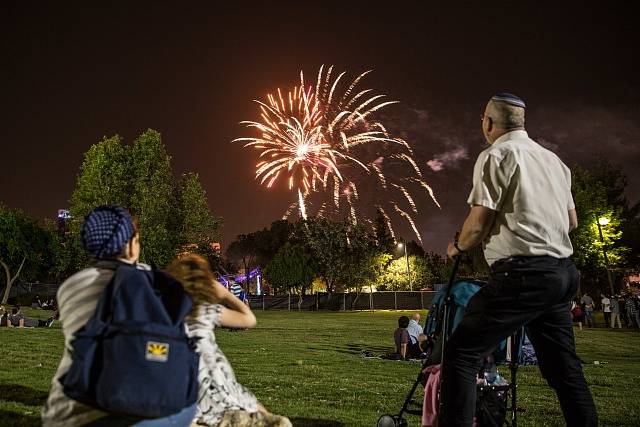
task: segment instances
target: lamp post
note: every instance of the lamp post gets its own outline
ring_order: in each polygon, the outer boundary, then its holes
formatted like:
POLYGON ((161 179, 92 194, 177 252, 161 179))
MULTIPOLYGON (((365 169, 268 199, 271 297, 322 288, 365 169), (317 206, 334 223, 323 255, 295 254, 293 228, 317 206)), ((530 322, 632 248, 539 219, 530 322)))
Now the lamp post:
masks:
POLYGON ((608 257, 604 240, 601 226, 609 224, 610 220, 605 217, 598 217, 596 221, 597 227, 598 227, 599 237, 602 244, 602 247, 606 270, 608 283, 610 288, 611 296, 615 295, 610 269, 608 257))
POLYGON ((406 244, 400 243, 398 243, 398 248, 402 249, 403 247, 404 249, 404 253, 406 262, 407 272, 407 278, 410 289, 411 290, 413 291, 413 287, 410 272, 408 258, 407 249, 406 244))

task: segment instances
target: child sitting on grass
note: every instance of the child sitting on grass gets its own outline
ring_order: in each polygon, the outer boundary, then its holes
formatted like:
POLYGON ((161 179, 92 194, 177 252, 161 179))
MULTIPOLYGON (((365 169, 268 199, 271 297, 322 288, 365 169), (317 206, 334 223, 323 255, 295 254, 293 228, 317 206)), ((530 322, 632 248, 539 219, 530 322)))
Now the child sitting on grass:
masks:
POLYGON ((186 292, 191 295, 193 302, 193 309, 187 320, 190 337, 196 339, 197 345, 196 351, 200 354, 199 377, 199 389, 195 421, 199 425, 223 427, 229 426, 244 427, 290 427, 291 423, 287 418, 269 413, 257 400, 253 394, 237 382, 233 369, 217 344, 214 332, 215 328, 221 326, 236 328, 250 328, 256 325, 255 316, 248 307, 214 278, 207 259, 195 254, 189 254, 171 263, 168 271, 181 281, 186 292))
POLYGON ((409 355, 409 349, 410 337, 407 328, 409 324, 410 320, 407 316, 401 316, 398 320, 398 328, 394 332, 394 339, 396 350, 396 354, 399 358, 403 359, 407 359, 409 355))

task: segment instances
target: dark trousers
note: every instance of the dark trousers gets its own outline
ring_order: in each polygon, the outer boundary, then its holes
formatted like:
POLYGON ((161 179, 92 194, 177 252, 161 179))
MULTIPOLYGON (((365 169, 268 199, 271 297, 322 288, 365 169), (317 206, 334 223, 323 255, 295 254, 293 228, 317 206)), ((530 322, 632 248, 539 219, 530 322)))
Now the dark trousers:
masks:
POLYGON ((576 354, 570 309, 570 301, 577 292, 579 281, 577 269, 570 260, 547 257, 514 257, 494 263, 489 283, 471 298, 464 317, 446 344, 443 368, 443 378, 444 426, 471 426, 476 404, 476 377, 483 359, 502 341, 523 325, 535 349, 542 375, 557 394, 567 426, 597 426, 597 413, 591 394, 584 378, 580 360, 576 354))
POLYGON ((604 320, 605 323, 605 327, 611 327, 611 312, 603 312, 604 320))

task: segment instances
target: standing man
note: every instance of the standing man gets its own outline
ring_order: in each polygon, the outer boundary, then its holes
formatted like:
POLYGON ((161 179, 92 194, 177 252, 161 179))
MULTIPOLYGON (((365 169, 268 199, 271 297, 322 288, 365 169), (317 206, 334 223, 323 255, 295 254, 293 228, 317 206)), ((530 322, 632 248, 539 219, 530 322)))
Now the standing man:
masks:
POLYGON ((519 97, 501 92, 490 99, 482 116, 483 133, 490 146, 479 155, 473 172, 473 188, 469 197, 470 212, 463 225, 458 241, 448 245, 447 253, 451 258, 483 243, 485 257, 491 267, 490 282, 471 298, 465 315, 446 345, 443 367, 444 426, 471 426, 475 412, 476 394, 476 377, 483 359, 503 340, 524 325, 537 354, 542 375, 557 394, 567 425, 587 427, 597 425, 596 409, 582 370, 580 359, 576 354, 570 309, 571 301, 578 289, 579 273, 569 258, 573 251, 568 232, 577 226, 577 218, 571 192, 571 172, 557 156, 528 137, 524 127, 525 104, 519 97))
POLYGON ((594 308, 594 302, 591 296, 587 292, 581 297, 581 302, 584 306, 584 311, 585 315, 586 325, 590 327, 595 327, 594 308))
POLYGON ((631 291, 627 297, 625 304, 628 322, 628 326, 631 328, 640 328, 640 322, 638 308, 638 304, 636 298, 631 291))
POLYGON ((602 308, 605 325, 605 327, 612 327, 614 326, 610 326, 611 322, 611 301, 607 296, 607 295, 603 293, 602 295, 601 302, 601 306, 602 308))

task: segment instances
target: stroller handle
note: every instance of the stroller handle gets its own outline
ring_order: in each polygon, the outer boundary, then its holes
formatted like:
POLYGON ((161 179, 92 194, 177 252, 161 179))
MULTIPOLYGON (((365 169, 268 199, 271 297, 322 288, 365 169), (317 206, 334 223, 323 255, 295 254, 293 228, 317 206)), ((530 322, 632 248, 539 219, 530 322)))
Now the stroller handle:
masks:
POLYGON ((449 278, 447 292, 444 299, 448 299, 450 297, 451 289, 456 277, 458 268, 461 261, 461 255, 459 254, 453 257, 454 264, 453 265, 451 273, 449 278))

